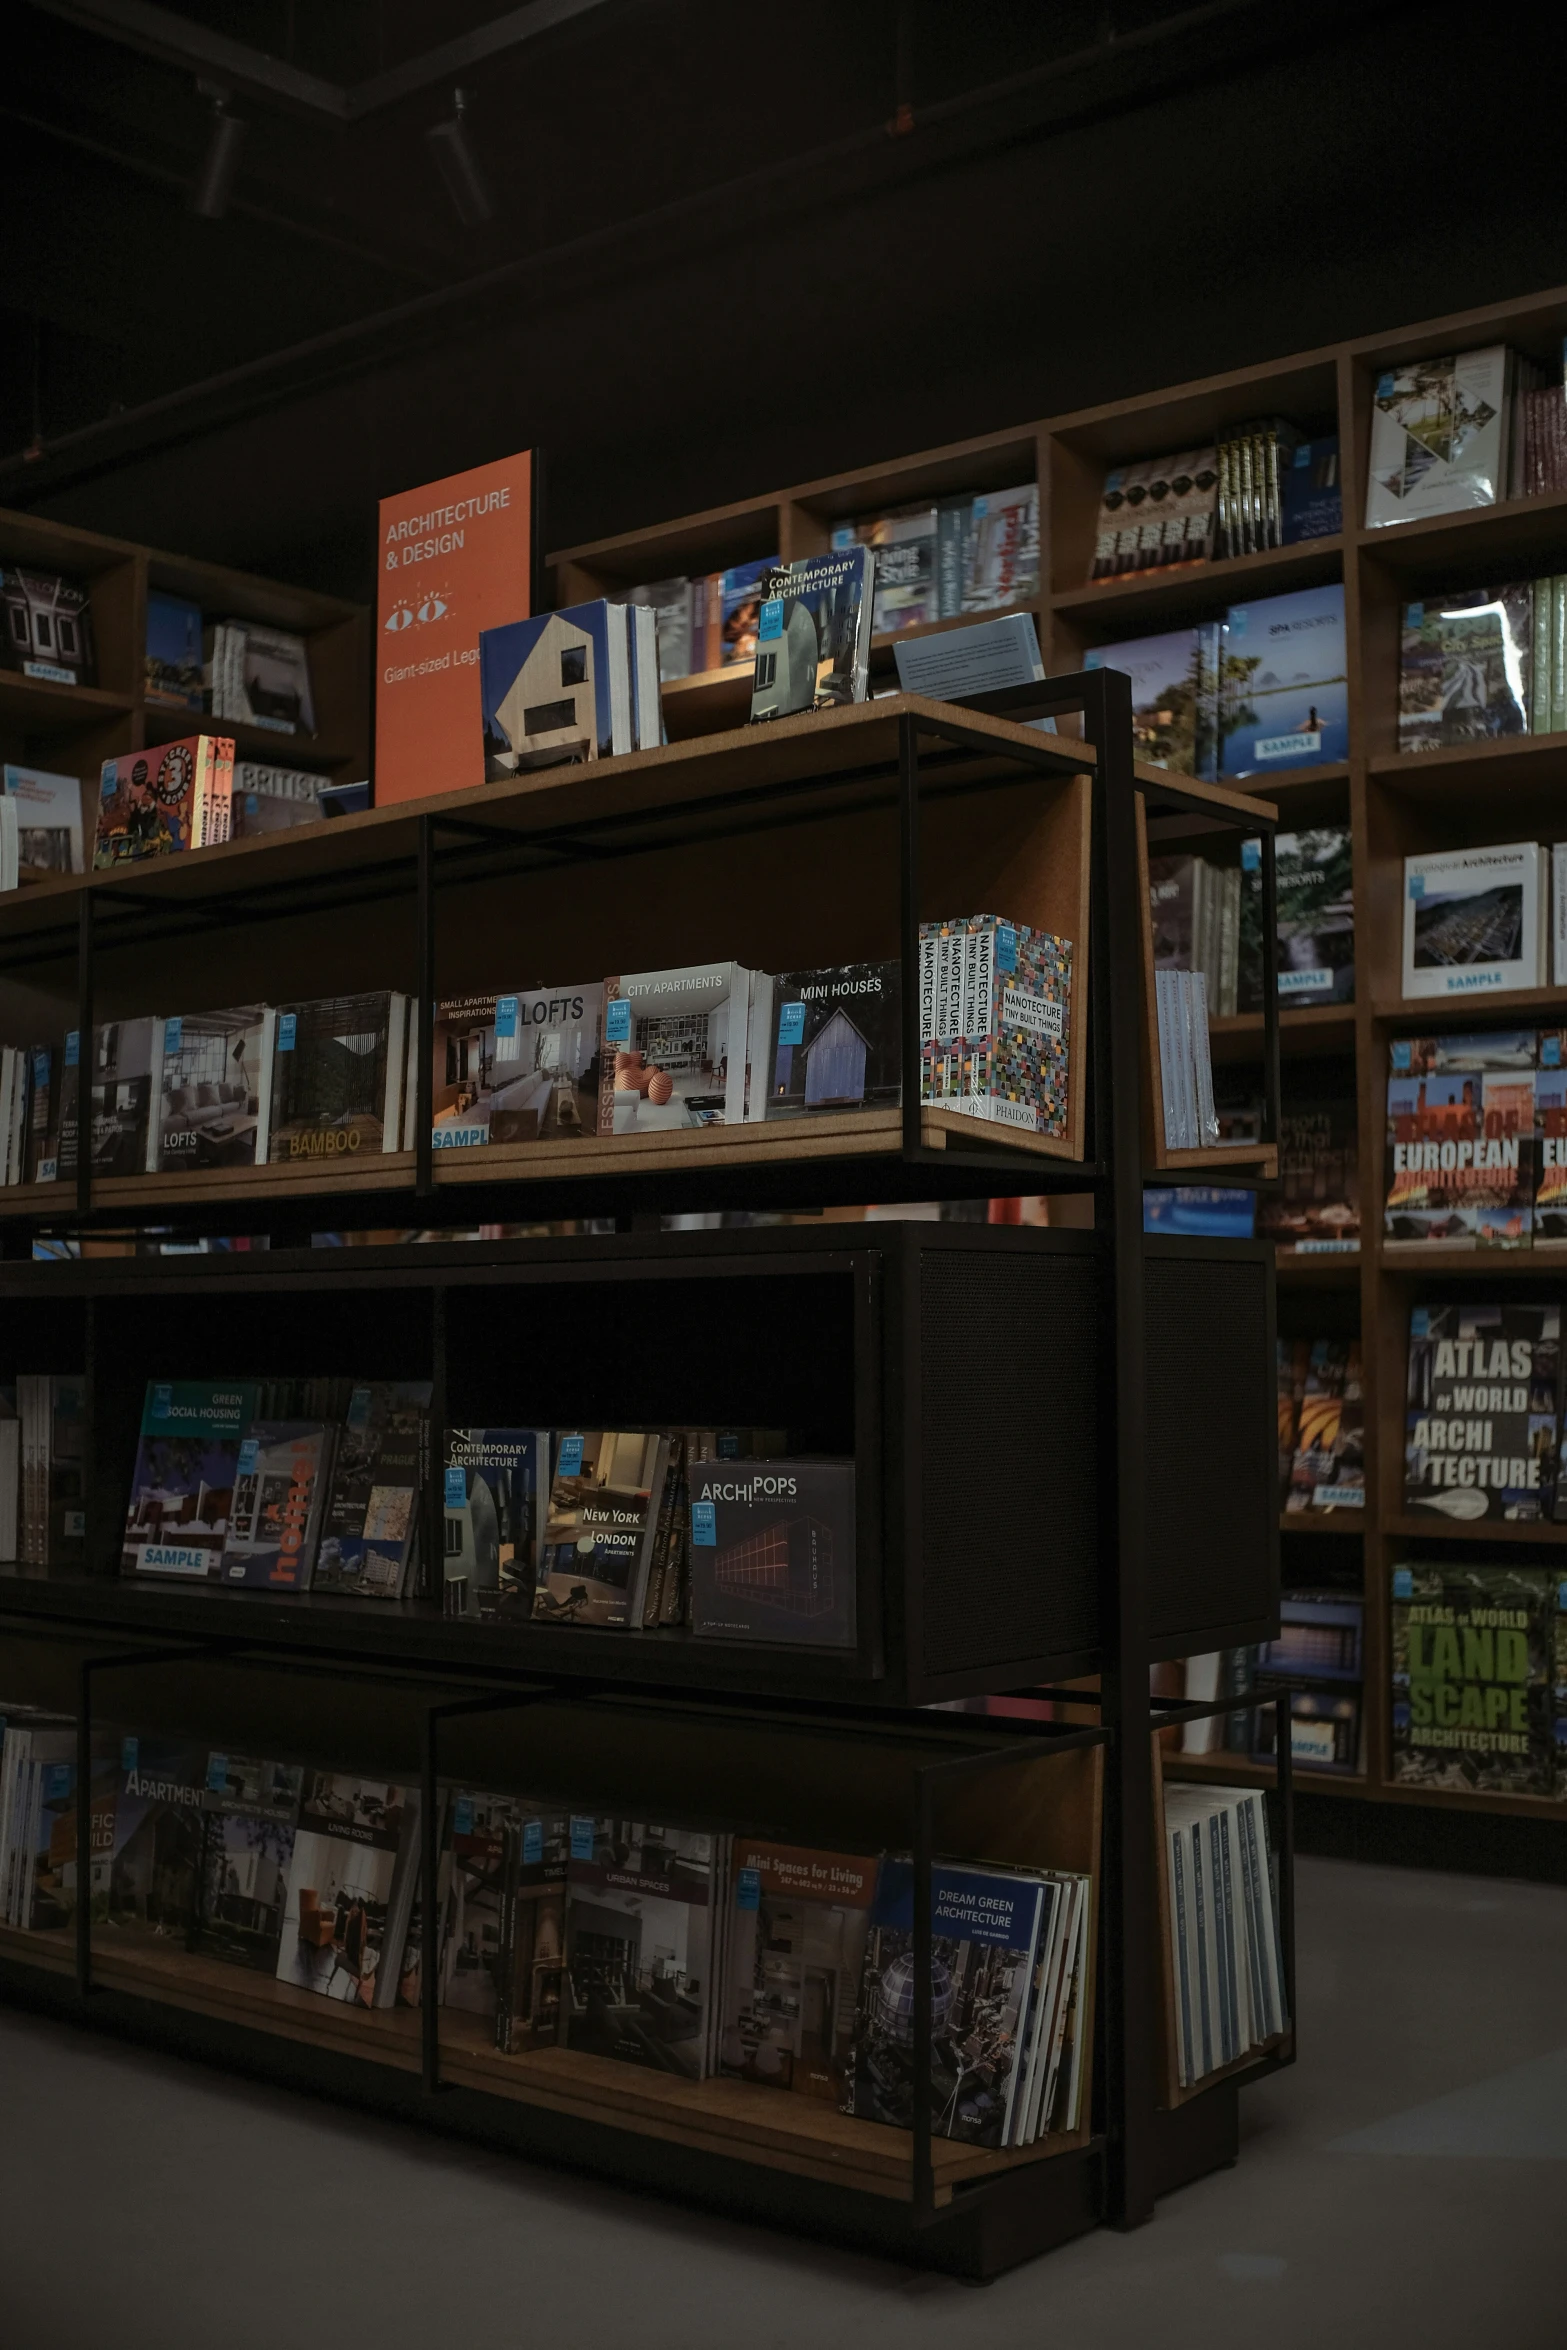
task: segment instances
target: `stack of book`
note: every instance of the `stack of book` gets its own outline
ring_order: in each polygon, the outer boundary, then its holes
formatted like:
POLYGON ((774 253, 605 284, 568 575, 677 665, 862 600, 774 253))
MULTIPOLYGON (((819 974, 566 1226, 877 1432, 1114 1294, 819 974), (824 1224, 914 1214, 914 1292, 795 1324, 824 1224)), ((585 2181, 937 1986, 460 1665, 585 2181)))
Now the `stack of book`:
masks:
MULTIPOLYGON (((1148 865, 1154 970, 1202 974, 1210 1017, 1261 1010, 1262 922, 1261 843, 1242 842, 1238 866, 1222 865, 1194 854, 1150 858, 1148 865)), ((1276 954, 1278 996, 1285 1008, 1354 1001, 1354 917, 1351 838, 1347 828, 1326 826, 1275 836, 1276 954)))
POLYGON ((875 562, 874 631, 881 634, 1023 603, 1038 594, 1040 578, 1039 500, 1037 482, 1006 489, 932 500, 834 526, 829 544, 836 551, 862 544, 873 550, 875 562))
POLYGON ((1339 533, 1342 519, 1336 435, 1307 439, 1288 421, 1274 416, 1228 426, 1213 443, 1158 458, 1112 466, 1101 495, 1090 581, 1110 580, 1149 570, 1250 554, 1339 533))
POLYGON ((1367 527, 1384 527, 1427 516, 1472 509, 1556 487, 1560 472, 1562 373, 1497 344, 1459 354, 1436 355, 1383 371, 1373 393, 1365 519, 1367 527))
POLYGON ((154 588, 147 597, 143 694, 150 705, 208 714, 215 719, 281 733, 313 735, 316 730, 307 641, 300 634, 235 618, 207 625, 199 606, 187 597, 154 588))
POLYGON ((24 1374, 0 1388, 0 1562, 40 1565, 79 1562, 84 1553, 83 1474, 83 1381, 76 1377, 24 1374))
POLYGON ((1175 2070, 1185 2088, 1276 2040, 1290 2027, 1281 1956, 1276 1879, 1268 1834, 1265 1798, 1260 1790, 1168 1784, 1164 1788, 1165 1886, 1173 1988, 1175 2070))
POLYGON ((1549 1249, 1567 1241, 1567 1040, 1562 1031, 1523 1029, 1392 1040, 1387 1091, 1387 1190, 1384 1209, 1384 1245, 1390 1248, 1549 1249))
POLYGON ((1408 755, 1517 735, 1567 732, 1567 574, 1431 594, 1403 606, 1400 646, 1398 748, 1408 755))

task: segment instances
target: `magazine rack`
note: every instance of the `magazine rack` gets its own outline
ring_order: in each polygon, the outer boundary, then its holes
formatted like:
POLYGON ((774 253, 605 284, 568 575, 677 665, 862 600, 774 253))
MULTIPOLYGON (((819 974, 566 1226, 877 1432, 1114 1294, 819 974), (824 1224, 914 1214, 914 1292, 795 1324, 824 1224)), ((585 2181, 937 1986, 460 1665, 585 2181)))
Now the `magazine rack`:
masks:
MULTIPOLYGON (((1096 1854, 1098 1952, 1090 2129, 974 2169, 923 2126, 897 2151, 834 2132, 802 2152, 763 2092, 723 2082, 683 2120, 622 2066, 600 2102, 573 2055, 507 2073, 428 2009, 421 2032, 274 2000, 167 1959, 107 1964, 82 1917, 76 1951, 6 1937, 5 1980, 68 1998, 147 2030, 200 2015, 213 2053, 406 2110, 416 2067, 436 2118, 964 2274, 989 2275, 1094 2223, 1139 2224, 1165 2189, 1235 2157, 1237 2082, 1289 2057, 1278 2049, 1177 2106, 1163 2102, 1150 1663, 1276 1628, 1272 1272, 1265 1248, 1144 1239, 1144 915, 1138 827, 1148 813, 1260 834, 1270 887, 1272 807, 1134 764, 1126 679, 1092 671, 956 709, 903 697, 605 763, 560 782, 494 790, 176 860, 149 873, 46 885, 0 911, 0 958, 67 1002, 82 1033, 183 990, 266 996, 267 957, 288 956, 296 989, 387 983, 397 932, 428 1044, 435 991, 489 982, 515 928, 540 962, 616 967, 620 923, 640 961, 667 954, 671 922, 698 954, 748 939, 757 966, 902 953, 904 1098, 888 1132, 815 1132, 775 1156, 766 1129, 709 1132, 646 1164, 611 1140, 561 1174, 531 1164, 449 1181, 425 1150, 339 1183, 286 1168, 185 1190, 142 1178, 70 1199, 5 1196, 4 1371, 87 1368, 87 1562, 0 1581, 4 1686, 76 1712, 84 1752, 94 1708, 233 1743, 485 1786, 559 1787, 717 1824, 915 1852, 917 1934, 928 1940, 932 1852, 1096 1854), (433 1377, 438 1414, 535 1394, 541 1425, 556 1369, 577 1403, 649 1419, 782 1421, 857 1457, 861 1637, 852 1656, 528 1625, 507 1636, 419 1608, 129 1587, 114 1575, 136 1400, 151 1373, 297 1369, 303 1327, 313 1368, 433 1377), (1075 929, 1072 1091, 1065 1147, 1027 1150, 920 1110, 915 1083, 917 926, 962 902, 1075 929), (665 1233, 652 1209, 1027 1192, 1088 1194, 1092 1231, 905 1224, 665 1233), (39 1230, 93 1237, 139 1224, 232 1230, 237 1221, 273 1236, 266 1254, 22 1261, 39 1230), (1092 1722, 977 1723, 911 1709, 1097 1673, 1092 1722), (442 1230, 551 1213, 612 1215, 617 1237, 442 1243, 442 1230), (325 1253, 286 1245, 316 1225, 407 1223, 411 1208, 432 1235, 420 1245, 325 1253), (1028 720, 1080 715, 1081 739, 1039 733, 1028 720), (462 921, 437 931, 437 895, 462 890, 462 921), (996 1492, 972 1492, 974 1463, 993 1459, 996 1492)), ((1262 1138, 1241 1171, 1256 1182, 1275 1165, 1276 1057, 1262 1138)), ((928 1971, 916 1973, 916 2038, 928 2069, 928 1971)))

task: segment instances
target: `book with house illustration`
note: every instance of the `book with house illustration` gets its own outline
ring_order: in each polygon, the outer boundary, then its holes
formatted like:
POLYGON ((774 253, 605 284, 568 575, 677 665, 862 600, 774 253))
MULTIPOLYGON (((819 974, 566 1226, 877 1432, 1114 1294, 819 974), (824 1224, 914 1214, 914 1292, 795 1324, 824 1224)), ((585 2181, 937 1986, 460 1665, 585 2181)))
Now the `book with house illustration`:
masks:
POLYGON ((598 1114, 600 1029, 604 989, 600 981, 553 988, 442 999, 435 1009, 432 1084, 432 1145, 439 1149, 482 1147, 489 1144, 576 1139, 596 1131, 598 1114))
POLYGON ((155 1105, 149 1119, 147 1167, 153 1173, 263 1164, 268 1154, 267 1130, 277 1015, 259 1003, 171 1016, 158 1023, 153 1070, 155 1105))
POLYGON ((122 1572, 218 1580, 230 1520, 241 1444, 256 1410, 257 1388, 253 1382, 152 1382, 147 1387, 122 1550, 122 1572))
POLYGON ((752 1035, 753 1081, 759 1063, 765 1068, 765 1117, 778 1120, 820 1112, 897 1107, 901 1100, 901 992, 899 963, 891 961, 785 972, 766 979, 772 1009, 764 1009, 761 974, 753 991, 753 1017, 763 1031, 752 1035))
POLYGON ((307 1775, 291 1860, 276 1969, 276 1979, 361 2009, 394 2006, 418 1870, 420 1799, 418 1788, 312 1770, 307 1775))
POLYGON ((480 631, 479 654, 485 780, 499 781, 549 766, 609 757, 635 748, 628 607, 599 600, 480 631))
POLYGON ((604 1136, 743 1122, 747 1103, 747 1048, 752 974, 738 963, 724 961, 607 978, 604 987, 600 1040, 597 1132, 604 1136))
POLYGON ((394 990, 283 1005, 277 1008, 267 1146, 270 1163, 324 1162, 335 1163, 399 1149, 408 998, 394 990))

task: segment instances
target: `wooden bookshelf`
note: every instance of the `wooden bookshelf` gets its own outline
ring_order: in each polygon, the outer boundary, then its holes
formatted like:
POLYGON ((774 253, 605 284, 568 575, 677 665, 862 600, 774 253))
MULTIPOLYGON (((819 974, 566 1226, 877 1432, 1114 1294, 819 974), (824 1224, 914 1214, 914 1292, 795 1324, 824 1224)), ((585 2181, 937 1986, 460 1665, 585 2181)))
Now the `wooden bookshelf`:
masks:
MULTIPOLYGON (((1403 1442, 1403 1365, 1408 1306, 1420 1285, 1532 1283, 1546 1296, 1567 1293, 1567 1251, 1384 1250, 1379 1236, 1388 1035, 1424 1026, 1567 1020, 1567 989, 1526 990, 1482 1003, 1411 1005, 1399 998, 1402 858, 1411 853, 1530 837, 1567 837, 1567 734, 1510 737, 1410 756, 1397 751, 1399 610, 1412 595, 1567 569, 1567 491, 1371 530, 1363 522, 1372 391, 1382 368, 1424 355, 1503 341, 1540 361, 1558 365, 1567 321, 1567 286, 1322 347, 850 473, 558 556, 558 579, 577 593, 612 575, 627 584, 673 569, 708 569, 746 553, 815 551, 806 522, 871 514, 928 496, 1025 480, 1032 451, 1040 485, 1041 567, 1035 614, 1049 671, 1075 670, 1090 648, 1219 615, 1233 601, 1342 578, 1346 596, 1350 757, 1342 765, 1270 776, 1259 786, 1288 822, 1348 821, 1353 835, 1358 997, 1354 1006, 1283 1012, 1279 1030, 1288 1102, 1291 1072, 1307 1055, 1353 1058, 1359 1113, 1364 1231, 1359 1257, 1280 1257, 1281 1327, 1321 1335, 1317 1317, 1365 1334, 1369 1505, 1365 1514, 1368 1798, 1441 1802, 1390 1781, 1387 1572, 1413 1530, 1396 1509, 1403 1442), (1101 483, 1108 465, 1198 445, 1221 427, 1276 412, 1308 433, 1338 432, 1345 519, 1340 534, 1279 550, 1097 583, 1087 580, 1101 483)), ((1243 1060, 1260 1049, 1260 1020, 1214 1022, 1215 1060, 1243 1060)), ((1556 1544, 1556 1529, 1450 1528, 1453 1539, 1556 1544)), ((1475 1796, 1467 1807, 1504 1814, 1529 1809, 1523 1798, 1475 1796)), ((1194 836, 1200 820, 1159 823, 1160 839, 1194 836)))

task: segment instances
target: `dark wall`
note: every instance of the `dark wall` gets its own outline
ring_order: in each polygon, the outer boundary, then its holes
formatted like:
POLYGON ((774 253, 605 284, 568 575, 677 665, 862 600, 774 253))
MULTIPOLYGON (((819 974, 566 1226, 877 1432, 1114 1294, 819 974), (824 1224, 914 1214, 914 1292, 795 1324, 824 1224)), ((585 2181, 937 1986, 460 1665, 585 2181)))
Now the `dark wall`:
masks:
MULTIPOLYGON (((281 403, 180 437, 53 488, 41 474, 36 501, 57 517, 363 595, 373 593, 375 499, 531 443, 550 453, 549 541, 558 546, 943 441, 1551 285, 1567 276, 1567 188, 1558 141, 1562 41, 1553 11, 1523 12, 1504 34, 1479 32, 1470 6, 1387 7, 1183 79, 1178 63, 1140 102, 1031 125, 1003 107, 955 140, 919 127, 882 162, 802 175, 799 185, 527 270, 458 302, 390 324, 369 345, 375 365, 322 383, 311 372, 360 364, 352 350, 302 364, 281 403)), ((541 232, 552 247, 573 236, 573 207, 563 191, 541 232)), ((21 502, 29 487, 12 475, 0 501, 21 502)))

